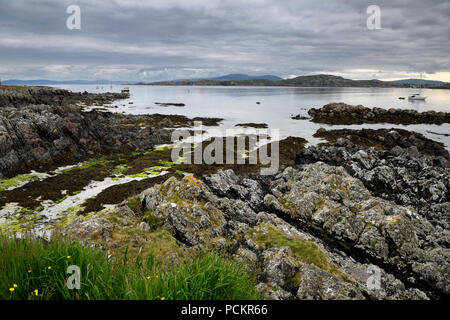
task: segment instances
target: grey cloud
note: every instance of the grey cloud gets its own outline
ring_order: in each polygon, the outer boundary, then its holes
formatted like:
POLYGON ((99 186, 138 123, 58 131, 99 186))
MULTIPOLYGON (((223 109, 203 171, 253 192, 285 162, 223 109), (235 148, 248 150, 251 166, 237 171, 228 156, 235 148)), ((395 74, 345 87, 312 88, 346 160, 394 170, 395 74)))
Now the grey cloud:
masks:
POLYGON ((366 28, 366 7, 373 3, 357 0, 334 0, 325 2, 314 0, 256 0, 242 1, 234 0, 148 1, 126 0, 103 1, 71 0, 0 0, 0 77, 5 78, 31 78, 42 77, 75 79, 79 78, 92 79, 104 75, 112 79, 141 80, 157 80, 218 75, 231 72, 268 73, 283 75, 323 72, 348 73, 357 70, 373 70, 359 73, 358 78, 371 78, 379 69, 385 74, 397 74, 403 72, 435 72, 450 71, 448 53, 450 49, 450 2, 434 0, 424 1, 417 0, 377 1, 382 13, 382 30, 371 31, 366 28), (67 6, 74 3, 80 5, 82 12, 82 30, 70 31, 65 28, 67 6))

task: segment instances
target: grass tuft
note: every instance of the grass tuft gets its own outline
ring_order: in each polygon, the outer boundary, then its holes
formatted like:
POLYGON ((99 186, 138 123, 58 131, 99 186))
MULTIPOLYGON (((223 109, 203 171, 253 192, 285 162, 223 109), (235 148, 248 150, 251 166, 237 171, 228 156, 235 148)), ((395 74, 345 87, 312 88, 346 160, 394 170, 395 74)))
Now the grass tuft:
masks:
POLYGON ((155 300, 212 299, 216 300, 233 299, 255 299, 259 298, 254 289, 255 285, 254 276, 238 263, 215 253, 205 253, 197 255, 190 260, 171 267, 170 269, 161 269, 156 266, 154 255, 150 254, 144 261, 139 255, 132 262, 127 256, 127 252, 121 257, 109 259, 105 250, 85 246, 80 243, 61 240, 53 240, 49 242, 33 239, 17 239, 2 237, 0 241, 0 251, 2 256, 0 262, 0 299, 79 299, 86 300, 109 299, 138 299, 155 300), (68 278, 67 269, 69 265, 77 265, 81 271, 81 290, 69 290, 66 284, 68 278))

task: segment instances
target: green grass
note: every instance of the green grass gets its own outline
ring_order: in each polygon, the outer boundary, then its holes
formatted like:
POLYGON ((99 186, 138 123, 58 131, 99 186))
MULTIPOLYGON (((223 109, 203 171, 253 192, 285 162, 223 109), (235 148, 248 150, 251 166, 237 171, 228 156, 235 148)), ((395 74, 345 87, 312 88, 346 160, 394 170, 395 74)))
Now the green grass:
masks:
POLYGON ((0 240, 0 299, 126 299, 170 300, 197 299, 219 300, 228 299, 259 299, 254 290, 255 283, 253 275, 249 274, 240 264, 220 255, 213 253, 200 254, 187 261, 163 270, 155 264, 155 257, 151 254, 145 261, 138 256, 133 261, 129 261, 126 253, 122 256, 108 261, 106 251, 85 246, 77 242, 54 240, 48 243, 41 240, 2 238, 0 240), (66 280, 69 276, 66 272, 68 265, 78 265, 81 270, 81 290, 69 290, 66 285, 66 280))
POLYGON ((149 225, 151 230, 154 231, 158 229, 158 228, 162 226, 163 222, 153 215, 151 211, 146 211, 144 214, 144 219, 149 225))

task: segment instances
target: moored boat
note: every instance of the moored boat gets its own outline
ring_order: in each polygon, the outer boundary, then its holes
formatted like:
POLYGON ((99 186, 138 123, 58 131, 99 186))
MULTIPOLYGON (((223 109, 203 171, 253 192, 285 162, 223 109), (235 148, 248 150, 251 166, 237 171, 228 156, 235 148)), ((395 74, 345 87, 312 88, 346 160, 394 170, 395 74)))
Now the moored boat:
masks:
POLYGON ((427 97, 420 95, 422 94, 414 94, 408 97, 409 100, 425 100, 426 98, 427 97))

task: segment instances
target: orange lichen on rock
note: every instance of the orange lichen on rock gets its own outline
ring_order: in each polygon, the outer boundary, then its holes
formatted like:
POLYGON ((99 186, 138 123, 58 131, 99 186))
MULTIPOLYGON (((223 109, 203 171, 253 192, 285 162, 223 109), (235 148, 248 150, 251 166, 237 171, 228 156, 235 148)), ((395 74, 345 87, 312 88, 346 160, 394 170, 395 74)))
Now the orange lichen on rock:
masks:
POLYGON ((202 183, 199 180, 192 175, 189 175, 185 177, 184 178, 187 183, 190 183, 197 187, 200 187, 198 186, 202 183))

